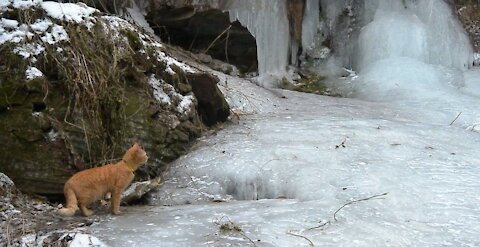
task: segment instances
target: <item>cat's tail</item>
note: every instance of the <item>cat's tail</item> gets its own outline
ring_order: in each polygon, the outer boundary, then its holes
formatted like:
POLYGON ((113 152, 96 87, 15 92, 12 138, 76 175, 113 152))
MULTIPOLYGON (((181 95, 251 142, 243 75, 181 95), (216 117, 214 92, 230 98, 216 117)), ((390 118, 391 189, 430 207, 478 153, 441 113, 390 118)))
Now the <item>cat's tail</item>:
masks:
POLYGON ((58 213, 63 216, 67 216, 69 217, 74 215, 78 208, 77 203, 77 199, 75 193, 72 188, 68 187, 70 186, 65 186, 64 190, 64 194, 66 198, 66 207, 63 208, 58 210, 58 213))

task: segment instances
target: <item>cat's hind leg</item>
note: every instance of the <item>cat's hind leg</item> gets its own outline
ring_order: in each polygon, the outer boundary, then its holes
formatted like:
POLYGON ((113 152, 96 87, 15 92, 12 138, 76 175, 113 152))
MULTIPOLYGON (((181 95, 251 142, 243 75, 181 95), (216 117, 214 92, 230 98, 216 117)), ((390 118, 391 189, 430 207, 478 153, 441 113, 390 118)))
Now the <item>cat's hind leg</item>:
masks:
POLYGON ((64 188, 64 193, 66 200, 66 207, 63 208, 58 211, 59 214, 65 216, 69 216, 69 217, 74 215, 78 208, 77 204, 77 200, 76 195, 73 189, 72 189, 67 183, 64 188))

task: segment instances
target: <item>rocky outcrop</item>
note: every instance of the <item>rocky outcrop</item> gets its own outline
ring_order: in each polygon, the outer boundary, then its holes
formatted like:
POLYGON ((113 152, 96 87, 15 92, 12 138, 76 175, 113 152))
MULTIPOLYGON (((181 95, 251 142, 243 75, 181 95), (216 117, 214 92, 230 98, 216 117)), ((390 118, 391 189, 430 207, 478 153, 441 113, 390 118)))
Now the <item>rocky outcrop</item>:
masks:
POLYGON ((216 116, 200 117, 199 112, 210 112, 200 103, 214 97, 220 106, 213 106, 217 111, 228 115, 229 109, 216 85, 217 80, 169 55, 169 48, 133 25, 119 18, 105 15, 83 4, 74 4, 67 6, 74 10, 66 15, 58 15, 51 9, 62 8, 52 1, 46 5, 34 3, 27 9, 18 9, 12 5, 0 10, 4 33, 0 32, 0 95, 0 142, 7 145, 0 145, 0 170, 12 178, 20 190, 50 195, 62 194, 64 182, 76 171, 116 161, 135 140, 143 145, 150 157, 149 163, 136 173, 136 179, 143 180, 156 177, 166 168, 166 164, 184 153, 195 138, 200 136, 204 127, 226 119, 216 116), (198 80, 199 84, 209 84, 210 94, 193 90, 198 80))
POLYGON ((475 52, 480 53, 480 3, 476 0, 452 0, 451 2, 453 5, 459 18, 468 34, 472 42, 475 52))

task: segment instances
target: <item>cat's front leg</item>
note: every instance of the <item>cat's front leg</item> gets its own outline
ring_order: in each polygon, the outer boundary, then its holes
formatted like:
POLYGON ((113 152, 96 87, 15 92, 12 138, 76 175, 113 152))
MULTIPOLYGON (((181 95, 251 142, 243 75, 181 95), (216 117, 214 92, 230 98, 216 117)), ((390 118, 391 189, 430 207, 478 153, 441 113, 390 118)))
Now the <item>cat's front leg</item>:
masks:
POLYGON ((93 211, 88 209, 85 205, 79 205, 79 207, 83 215, 87 217, 92 215, 93 213, 93 211))
POLYGON ((113 191, 111 194, 111 210, 112 214, 117 215, 121 213, 120 210, 121 195, 121 191, 113 191))

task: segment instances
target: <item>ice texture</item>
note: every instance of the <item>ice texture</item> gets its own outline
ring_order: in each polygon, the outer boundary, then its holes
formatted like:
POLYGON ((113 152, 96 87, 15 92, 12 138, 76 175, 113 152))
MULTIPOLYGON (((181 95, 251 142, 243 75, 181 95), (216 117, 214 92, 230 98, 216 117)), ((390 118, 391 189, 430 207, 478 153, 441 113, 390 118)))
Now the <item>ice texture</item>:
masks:
MULTIPOLYGON (((474 54, 468 37, 450 7, 445 1, 427 0, 368 0, 353 6, 356 11, 354 14, 359 26, 358 35, 353 34, 343 42, 355 43, 355 47, 334 55, 338 57, 336 66, 351 68, 355 70, 357 76, 332 81, 330 85, 336 88, 346 96, 371 101, 393 102, 400 106, 417 106, 416 112, 428 111, 437 113, 437 117, 434 121, 440 123, 450 122, 460 113, 460 117, 453 123, 468 129, 480 122, 480 112, 477 108, 479 80, 475 80, 477 73, 468 71, 473 65, 474 54)), ((348 1, 335 2, 324 0, 321 5, 328 10, 327 20, 332 20, 332 28, 338 28, 338 21, 341 11, 349 8, 348 1)), ((319 73, 324 73, 323 69, 318 69, 319 73)), ((336 47, 348 47, 340 44, 336 47)))
POLYGON ((355 68, 360 71, 371 63, 382 59, 396 57, 409 57, 430 64, 437 64, 460 69, 468 69, 473 63, 473 50, 467 35, 453 13, 449 5, 443 1, 431 0, 406 1, 405 5, 399 0, 383 0, 375 6, 365 3, 365 7, 371 6, 375 9, 365 9, 366 13, 375 12, 372 21, 362 28, 358 41, 355 68))
POLYGON ((309 246, 308 241, 291 233, 306 237, 316 245, 329 246, 434 246, 445 245, 460 246, 479 246, 480 196, 480 156, 478 150, 479 133, 437 122, 437 112, 417 112, 415 105, 399 106, 395 103, 372 102, 341 98, 334 98, 284 91, 268 90, 225 76, 220 76, 222 89, 226 94, 233 111, 248 112, 237 125, 232 125, 212 136, 201 139, 194 150, 176 161, 165 176, 165 183, 150 200, 155 205, 124 208, 125 215, 93 226, 93 233, 110 246, 155 246, 160 243, 164 246, 246 246, 251 244, 247 237, 260 246, 309 246), (337 222, 333 217, 334 213, 346 203, 378 195, 389 193, 378 198, 347 205, 336 214, 337 222), (222 231, 219 226, 231 222, 243 231, 222 231))
POLYGON ((302 25, 302 49, 305 50, 311 49, 316 37, 320 25, 319 0, 305 0, 305 6, 304 15, 302 25))
POLYGON ((244 1, 230 0, 225 4, 225 8, 229 13, 231 23, 237 20, 248 29, 251 34, 255 37, 257 49, 258 69, 260 75, 284 75, 286 72, 286 67, 288 63, 290 44, 290 40, 289 27, 286 9, 286 0, 272 1, 261 0, 263 1, 250 0, 244 1))

